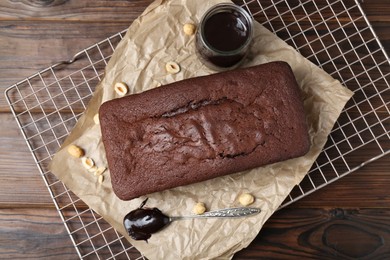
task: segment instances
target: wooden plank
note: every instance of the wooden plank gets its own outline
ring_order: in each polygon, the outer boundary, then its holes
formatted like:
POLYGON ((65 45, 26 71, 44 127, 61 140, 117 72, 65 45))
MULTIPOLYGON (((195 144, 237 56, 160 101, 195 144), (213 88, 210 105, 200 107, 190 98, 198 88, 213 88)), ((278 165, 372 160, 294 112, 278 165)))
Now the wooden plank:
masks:
POLYGON ((39 21, 40 20, 61 20, 69 22, 70 21, 80 21, 84 20, 102 22, 126 22, 131 21, 143 11, 154 0, 141 0, 125 1, 121 0, 101 1, 89 1, 85 0, 77 1, 55 0, 50 1, 50 0, 43 1, 37 0, 17 0, 13 1, 1 1, 0 6, 0 20, 22 20, 26 19, 39 21))
POLYGON ((0 208, 5 207, 17 207, 30 204, 39 205, 50 205, 52 208, 52 201, 45 185, 31 154, 28 149, 14 118, 8 113, 0 113, 0 134, 0 163, 1 167, 0 198, 0 208))
MULTIPOLYGON (((5 76, 0 77, 0 82, 1 90, 5 90, 5 87, 9 86, 31 75, 60 61, 69 60, 78 52, 127 28, 130 23, 72 23, 54 22, 46 23, 42 22, 38 23, 29 21, 23 21, 11 22, 1 22, 0 33, 0 62, 0 74, 5 76)), ((2 98, 0 101, 0 109, 5 110, 6 106, 2 98)), ((78 64, 80 69, 85 64, 78 64)), ((73 72, 71 68, 69 72, 73 72)))
POLYGON ((345 209, 338 208, 320 209, 298 209, 290 208, 275 213, 265 225, 258 236, 247 249, 237 253, 234 259, 302 259, 306 258, 315 259, 387 259, 390 257, 390 209, 355 208, 345 209))
MULTIPOLYGON (((11 209, 0 209, 0 251, 0 259, 52 259, 56 258, 61 259, 74 259, 78 258, 76 250, 72 242, 58 213, 54 209, 34 208, 15 208, 11 209)), ((140 253, 135 249, 130 249, 131 245, 127 240, 117 233, 103 220, 98 215, 93 215, 89 212, 81 212, 81 210, 75 218, 70 218, 69 212, 63 212, 64 218, 80 253, 86 259, 105 259, 112 258, 115 254, 115 259, 127 259, 127 255, 132 259, 136 259, 140 257, 140 253), (106 240, 109 245, 107 247, 106 240)), ((75 216, 75 212, 71 212, 71 216, 75 216)))
MULTIPOLYGON (((82 20, 97 21, 117 21, 124 22, 128 21, 129 17, 135 16, 141 13, 153 0, 144 1, 140 0, 126 1, 117 0, 109 1, 70 1, 58 0, 48 1, 26 0, 16 0, 14 1, 4 1, 0 3, 0 20, 20 20, 24 19, 37 20, 53 20, 78 21, 82 20)), ((373 1, 362 1, 361 5, 370 19, 374 19, 382 21, 389 21, 389 16, 390 8, 385 0, 377 0, 373 1)), ((255 12, 259 9, 256 1, 246 1, 249 5, 251 11, 255 12)), ((289 7, 293 8, 299 5, 299 0, 289 0, 289 7)), ((238 4, 243 4, 242 0, 233 1, 238 4)), ((306 7, 310 9, 310 3, 304 2, 306 7)), ((328 11, 331 14, 330 10, 323 10, 326 15, 328 11)), ((318 6, 322 4, 322 1, 317 1, 318 6)), ((264 2, 263 5, 268 6, 264 2)), ((272 13, 272 10, 267 11, 272 13)), ((337 5, 335 7, 337 12, 337 5)))
POLYGON ((390 22, 390 18, 389 14, 390 12, 390 8, 389 4, 387 0, 361 0, 363 1, 359 1, 361 5, 362 8, 367 16, 369 21, 379 21, 390 22))
POLYGON ((390 156, 387 155, 370 164, 363 167, 357 171, 350 174, 325 187, 318 190, 292 204, 291 207, 299 208, 332 207, 348 207, 367 207, 388 208, 390 204, 390 194, 388 191, 388 187, 390 187, 390 182, 388 177, 390 173, 390 156))
POLYGON ((53 209, 31 208, 33 209, 0 209, 0 243, 1 247, 0 254, 0 259, 20 259, 24 258, 33 259, 51 259, 55 258, 64 259, 76 259, 77 255, 66 230, 57 212, 53 209))

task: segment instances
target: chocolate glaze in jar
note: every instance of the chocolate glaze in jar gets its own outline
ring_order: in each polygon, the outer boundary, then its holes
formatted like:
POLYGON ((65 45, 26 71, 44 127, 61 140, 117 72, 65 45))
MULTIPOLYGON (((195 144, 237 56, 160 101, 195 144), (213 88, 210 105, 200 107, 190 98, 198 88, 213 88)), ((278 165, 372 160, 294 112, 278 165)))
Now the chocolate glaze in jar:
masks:
POLYGON ((242 62, 248 51, 252 38, 252 22, 251 18, 245 10, 240 7, 233 4, 223 3, 214 6, 206 12, 201 21, 196 36, 196 48, 198 56, 203 63, 210 68, 216 70, 223 70, 235 68, 242 62))

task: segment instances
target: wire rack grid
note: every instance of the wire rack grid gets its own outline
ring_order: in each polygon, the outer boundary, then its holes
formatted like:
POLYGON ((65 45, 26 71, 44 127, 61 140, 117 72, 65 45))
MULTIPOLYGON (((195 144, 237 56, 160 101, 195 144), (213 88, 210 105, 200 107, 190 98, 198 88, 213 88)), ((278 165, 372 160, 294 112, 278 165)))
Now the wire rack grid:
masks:
MULTIPOLYGON (((327 143, 321 154, 303 181, 295 187, 281 207, 288 205, 331 183, 352 172, 366 164, 390 153, 390 113, 389 109, 390 97, 389 77, 390 73, 389 59, 357 0, 302 1, 296 0, 250 0, 236 1, 236 3, 246 8, 255 19, 288 43, 304 56, 354 91, 354 96, 346 106, 332 131, 327 143)), ((145 259, 142 255, 120 234, 103 219, 86 205, 49 171, 49 163, 61 144, 69 134, 87 106, 95 87, 103 76, 105 67, 115 48, 126 32, 122 31, 77 53, 71 60, 58 63, 35 74, 15 84, 7 89, 5 94, 14 116, 36 163, 78 255, 82 259, 145 259)))

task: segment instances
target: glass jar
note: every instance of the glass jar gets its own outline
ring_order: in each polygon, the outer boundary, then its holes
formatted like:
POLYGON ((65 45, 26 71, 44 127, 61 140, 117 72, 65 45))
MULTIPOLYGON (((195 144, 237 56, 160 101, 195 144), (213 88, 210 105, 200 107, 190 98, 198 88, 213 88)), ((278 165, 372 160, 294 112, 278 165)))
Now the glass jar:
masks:
POLYGON ((196 34, 196 52, 200 60, 208 67, 214 70, 221 71, 236 68, 241 64, 248 52, 253 36, 253 22, 251 16, 242 8, 234 4, 228 3, 221 3, 210 8, 203 16, 199 24, 196 34))

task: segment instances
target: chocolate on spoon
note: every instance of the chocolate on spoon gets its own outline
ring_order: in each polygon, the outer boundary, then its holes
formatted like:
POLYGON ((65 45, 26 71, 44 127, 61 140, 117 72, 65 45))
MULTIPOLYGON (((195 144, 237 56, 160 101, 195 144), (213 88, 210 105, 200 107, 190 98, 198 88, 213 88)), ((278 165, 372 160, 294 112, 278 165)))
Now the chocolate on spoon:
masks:
POLYGON ((252 215, 260 213, 261 210, 257 208, 250 208, 246 207, 236 208, 231 208, 207 212, 201 215, 184 216, 180 216, 170 217, 164 214, 157 208, 143 208, 148 199, 145 199, 138 208, 128 213, 124 218, 123 223, 130 237, 136 240, 143 240, 147 241, 151 236, 154 232, 155 233, 159 231, 168 225, 173 221, 178 220, 196 218, 232 218, 243 217, 252 215))

